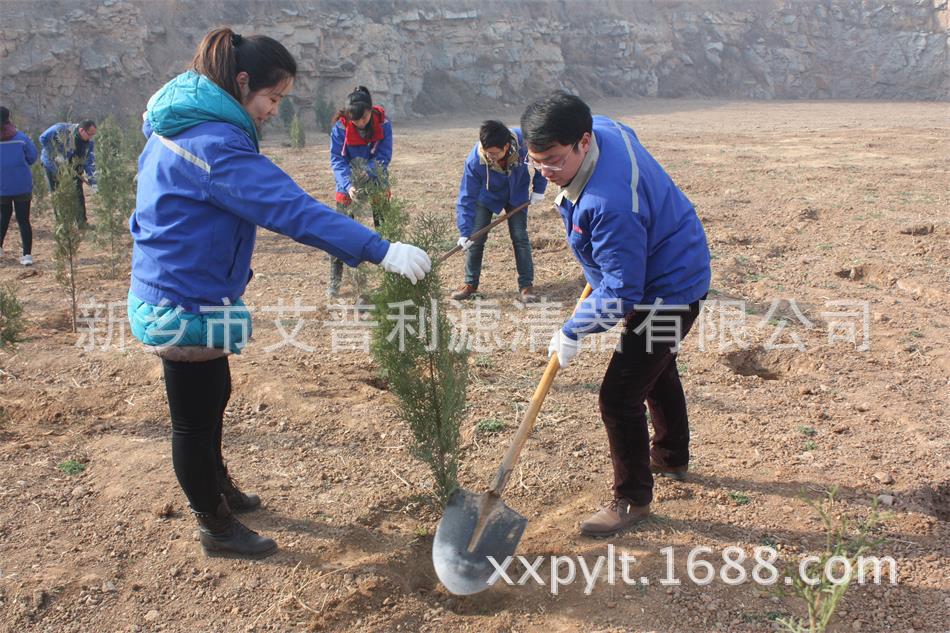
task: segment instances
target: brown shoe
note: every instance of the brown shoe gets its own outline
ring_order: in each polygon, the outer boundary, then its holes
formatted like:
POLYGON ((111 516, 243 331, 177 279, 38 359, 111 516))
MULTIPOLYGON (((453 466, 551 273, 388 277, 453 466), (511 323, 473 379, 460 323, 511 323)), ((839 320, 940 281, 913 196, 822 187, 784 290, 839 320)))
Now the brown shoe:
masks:
POLYGON ((520 289, 518 295, 518 299, 525 304, 538 302, 538 297, 534 293, 533 286, 529 286, 520 289))
POLYGON ((666 466, 651 461, 650 466, 652 473, 679 481, 687 479, 688 465, 678 466, 674 467, 666 466))
POLYGON ((452 300, 465 300, 471 297, 477 290, 477 286, 470 284, 465 283, 452 296, 452 300))
POLYGON ((626 499, 616 499, 580 524, 581 533, 588 536, 601 537, 611 536, 641 521, 650 515, 650 505, 638 506, 626 499))

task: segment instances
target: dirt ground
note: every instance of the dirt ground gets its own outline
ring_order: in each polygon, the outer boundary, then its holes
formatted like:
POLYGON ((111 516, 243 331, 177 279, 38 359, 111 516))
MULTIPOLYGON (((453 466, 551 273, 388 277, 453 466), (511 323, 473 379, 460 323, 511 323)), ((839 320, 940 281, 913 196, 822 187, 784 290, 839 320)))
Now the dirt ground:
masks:
MULTIPOLYGON (((699 585, 685 578, 689 549, 705 544, 718 572, 726 547, 774 546, 791 562, 822 549, 825 531, 801 495, 816 497, 837 484, 841 510, 862 518, 879 495, 890 515, 876 534, 889 540, 874 553, 896 559, 897 584, 852 586, 829 630, 947 632, 950 621, 950 349, 950 178, 950 110, 945 103, 760 103, 649 101, 605 101, 596 110, 627 121, 698 208, 714 255, 711 303, 684 343, 679 361, 690 407, 693 458, 687 483, 658 480, 653 518, 637 530, 604 541, 580 537, 576 524, 609 498, 610 466, 596 395, 611 345, 585 351, 556 379, 506 496, 509 504, 531 520, 518 552, 526 556, 585 556, 590 563, 611 545, 637 556, 636 576, 652 579, 651 585, 598 584, 585 596, 583 581, 553 591, 532 581, 464 598, 450 596, 435 578, 430 553, 439 512, 425 502, 429 472, 408 453, 409 435, 369 355, 357 349, 332 349, 339 313, 325 307, 326 256, 278 235, 261 230, 246 301, 257 310, 255 340, 231 365, 235 386, 226 419, 225 453, 244 488, 262 494, 264 508, 245 517, 248 525, 278 540, 280 552, 258 563, 204 558, 194 524, 171 469, 169 427, 159 360, 135 348, 122 325, 127 278, 106 279, 102 248, 83 245, 79 278, 83 303, 114 303, 114 330, 90 334, 92 318, 70 333, 65 295, 53 277, 50 213, 37 213, 34 269, 18 266, 19 237, 12 226, 0 266, 0 282, 16 281, 30 327, 18 349, 0 351, 0 623, 2 631, 566 631, 745 632, 774 630, 777 616, 803 613, 802 604, 756 583, 699 585), (295 340, 313 349, 281 344, 274 305, 304 305, 295 340), (663 587, 669 546, 681 585, 663 587), (58 466, 68 459, 85 465, 83 473, 68 475, 58 466)), ((582 288, 581 272, 564 245, 562 224, 553 208, 529 216, 538 292, 561 307, 530 335, 526 310, 516 307, 514 260, 504 229, 489 240, 481 286, 485 349, 473 352, 460 480, 470 490, 486 487, 543 369, 547 339, 582 288)), ((452 216, 460 169, 483 117, 498 116, 515 125, 517 111, 397 122, 393 168, 396 194, 415 208, 452 216)), ((311 130, 309 148, 294 152, 271 133, 264 150, 316 197, 329 201, 332 190, 325 140, 311 130)), ((462 256, 445 265, 445 288, 462 283, 462 256)), ((474 303, 457 313, 474 323, 474 303)), ((341 301, 354 301, 351 284, 341 301)))

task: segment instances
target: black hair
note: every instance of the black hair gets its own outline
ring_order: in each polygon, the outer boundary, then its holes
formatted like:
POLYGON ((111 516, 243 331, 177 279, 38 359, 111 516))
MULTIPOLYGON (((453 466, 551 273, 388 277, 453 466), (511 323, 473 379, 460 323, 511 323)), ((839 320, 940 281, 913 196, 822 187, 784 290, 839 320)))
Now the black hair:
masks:
POLYGON ((335 119, 357 120, 363 117, 367 110, 371 110, 373 106, 372 98, 369 90, 364 86, 358 85, 347 95, 346 105, 337 112, 335 119))
POLYGON ((592 132, 592 117, 590 107, 577 96, 559 90, 539 98, 527 106, 521 118, 521 128, 527 145, 532 151, 543 152, 556 144, 572 146, 580 141, 584 134, 592 132))
POLYGON ((4 125, 8 123, 10 119, 11 114, 8 108, 0 106, 0 125, 4 125))
POLYGON ((241 72, 247 72, 249 76, 248 88, 252 92, 275 86, 296 76, 297 66, 295 59, 284 46, 272 38, 262 35, 240 36, 227 27, 219 27, 210 31, 199 44, 192 62, 192 69, 207 77, 242 104, 242 97, 236 77, 241 72))
POLYGON ((87 131, 92 128, 97 126, 96 122, 91 119, 85 119, 78 124, 78 128, 87 131))
POLYGON ((496 120, 486 120, 481 125, 479 132, 479 139, 483 148, 502 148, 511 141, 511 133, 507 126, 501 122, 496 120))

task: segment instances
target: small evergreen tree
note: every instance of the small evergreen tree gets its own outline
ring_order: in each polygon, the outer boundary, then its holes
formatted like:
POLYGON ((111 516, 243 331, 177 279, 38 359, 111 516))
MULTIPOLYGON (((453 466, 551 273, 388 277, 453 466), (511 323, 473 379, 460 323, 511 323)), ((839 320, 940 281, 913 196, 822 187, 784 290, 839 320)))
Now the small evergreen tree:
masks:
POLYGON ((292 121, 296 114, 296 110, 292 101, 288 98, 283 98, 280 103, 278 113, 281 120, 284 126, 285 131, 289 131, 292 121))
POLYGON ((22 317, 22 306, 17 297, 15 285, 7 284, 0 287, 0 347, 8 346, 13 347, 21 340, 20 336, 25 328, 25 323, 22 317))
POLYGON ((118 264, 129 254, 128 225, 128 218, 134 209, 136 161, 135 147, 128 138, 131 134, 124 131, 117 121, 110 116, 99 127, 96 142, 96 167, 99 196, 99 203, 95 209, 97 219, 96 226, 96 238, 98 243, 107 246, 111 277, 115 278, 118 274, 118 264))
POLYGON ((78 159, 74 158, 67 164, 61 166, 57 185, 52 193, 51 200, 54 213, 54 239, 55 243, 54 258, 56 265, 56 279, 70 293, 72 325, 72 332, 76 331, 77 318, 76 285, 76 260, 82 235, 78 227, 80 212, 80 203, 73 173, 77 173, 81 166, 78 159))
POLYGON ((315 99, 314 104, 314 110, 316 123, 318 128, 321 132, 329 134, 332 128, 334 122, 333 120, 336 110, 332 103, 324 99, 322 95, 318 95, 315 99))
POLYGON ((295 112, 289 126, 289 134, 291 147, 295 149, 301 149, 306 145, 305 133, 298 115, 295 112))
MULTIPOLYGON (((49 189, 46 178, 46 173, 41 160, 37 159, 31 167, 31 171, 33 183, 33 200, 31 210, 35 217, 46 208, 49 202, 49 189)), ((36 147, 41 148, 38 138, 33 140, 36 147)))
MULTIPOLYGON (((412 454, 430 467, 434 481, 434 494, 443 506, 457 485, 460 426, 464 408, 467 379, 467 350, 450 349, 451 329, 441 302, 441 285, 436 268, 415 286, 401 275, 385 273, 373 298, 375 320, 381 325, 374 330, 372 351, 399 402, 399 416, 409 427, 413 435, 412 454)), ((401 202, 389 196, 388 182, 370 182, 363 187, 364 195, 373 202, 379 217, 381 235, 391 241, 409 241, 425 250, 444 240, 446 222, 433 216, 423 215, 418 218, 413 231, 409 232, 407 215, 401 202)))

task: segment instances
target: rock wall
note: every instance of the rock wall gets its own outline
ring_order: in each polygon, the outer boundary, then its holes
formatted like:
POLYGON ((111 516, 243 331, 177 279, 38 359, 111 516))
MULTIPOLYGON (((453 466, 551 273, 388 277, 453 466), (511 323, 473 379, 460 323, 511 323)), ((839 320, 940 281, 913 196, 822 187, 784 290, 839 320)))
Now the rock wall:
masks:
POLYGON ((298 60, 300 71, 294 93, 296 104, 309 107, 318 94, 336 103, 357 83, 365 84, 396 117, 520 102, 558 86, 591 98, 602 96, 717 97, 763 99, 950 99, 948 68, 950 13, 947 0, 810 0, 550 0, 507 1, 491 0, 325 0, 276 1, 232 0, 6 0, 0 38, 0 99, 23 119, 41 122, 115 113, 126 117, 141 112, 149 94, 187 65, 201 36, 212 26, 228 23, 241 33, 263 32, 285 43, 298 60))

